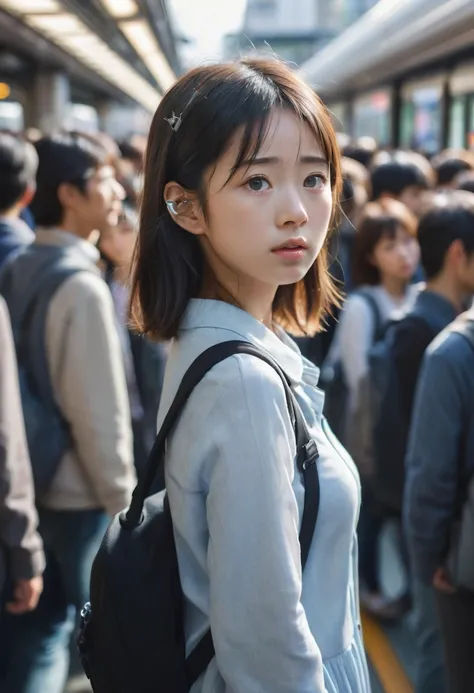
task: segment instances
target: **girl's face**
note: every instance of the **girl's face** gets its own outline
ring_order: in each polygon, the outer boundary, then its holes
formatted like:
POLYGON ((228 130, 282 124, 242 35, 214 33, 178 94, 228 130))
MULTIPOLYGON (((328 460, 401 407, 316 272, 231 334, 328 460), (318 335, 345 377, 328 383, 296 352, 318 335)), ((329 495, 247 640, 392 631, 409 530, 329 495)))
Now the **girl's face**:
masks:
POLYGON ((384 236, 379 240, 374 249, 372 257, 372 262, 379 270, 383 281, 386 278, 409 282, 415 273, 420 259, 420 250, 417 240, 404 229, 400 224, 394 237, 384 236))
POLYGON ((111 227, 101 234, 99 245, 100 249, 103 253, 112 263, 116 267, 128 267, 132 260, 135 245, 136 235, 135 230, 128 220, 123 220, 115 227, 111 227))
POLYGON ((242 166, 226 185, 239 151, 241 137, 236 137, 225 154, 206 176, 207 218, 199 229, 203 249, 208 263, 219 284, 252 313, 251 304, 270 307, 278 286, 292 284, 302 279, 312 266, 325 241, 333 205, 329 166, 321 146, 309 127, 288 110, 276 109, 270 118, 267 136, 255 160, 242 166))

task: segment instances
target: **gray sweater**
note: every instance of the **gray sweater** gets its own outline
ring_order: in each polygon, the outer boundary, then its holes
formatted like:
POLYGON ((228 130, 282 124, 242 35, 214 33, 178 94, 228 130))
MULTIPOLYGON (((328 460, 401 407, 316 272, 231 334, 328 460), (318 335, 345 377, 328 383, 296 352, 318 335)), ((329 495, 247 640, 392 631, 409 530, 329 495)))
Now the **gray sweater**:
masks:
POLYGON ((180 572, 185 598, 185 625, 188 653, 211 625, 217 657, 191 690, 195 693, 366 693, 370 688, 360 628, 358 605, 356 528, 360 499, 360 484, 354 464, 330 432, 322 416, 323 394, 317 387, 319 373, 314 366, 302 358, 297 346, 280 330, 277 336, 247 313, 220 301, 192 300, 169 356, 158 422, 162 422, 183 375, 194 359, 210 345, 234 339, 245 339, 269 351, 289 377, 306 420, 320 450, 319 469, 321 489, 320 511, 305 573, 302 577, 298 536, 304 500, 304 488, 295 464, 295 441, 281 380, 270 366, 249 355, 233 356, 214 368, 195 389, 167 446, 166 480, 174 526, 180 572))

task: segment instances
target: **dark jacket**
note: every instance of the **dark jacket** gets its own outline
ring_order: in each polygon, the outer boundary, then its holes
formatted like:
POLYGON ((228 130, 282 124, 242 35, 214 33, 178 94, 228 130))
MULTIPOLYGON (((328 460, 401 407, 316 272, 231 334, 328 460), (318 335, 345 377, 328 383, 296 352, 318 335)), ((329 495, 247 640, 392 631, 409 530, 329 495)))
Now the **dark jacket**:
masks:
POLYGON ((455 319, 457 314, 455 308, 448 300, 436 293, 426 290, 418 295, 414 306, 409 315, 421 319, 409 320, 402 320, 397 327, 394 343, 393 356, 401 393, 404 418, 407 432, 411 423, 413 404, 417 382, 424 354, 432 341, 441 331, 455 319))
POLYGON ((25 222, 20 219, 16 219, 7 217, 0 217, 0 270, 10 254, 20 250, 34 241, 35 237, 34 233, 25 222))
POLYGON ((42 574, 45 566, 41 540, 36 530, 38 521, 35 506, 33 484, 19 391, 15 353, 8 311, 4 301, 0 296, 0 590, 5 579, 8 569, 8 576, 14 582, 20 579, 28 579, 42 574))
POLYGON ((415 575, 423 582, 431 585, 434 572, 444 561, 451 529, 459 508, 460 492, 467 479, 474 471, 474 350, 464 336, 445 330, 429 348, 425 356, 417 388, 412 426, 406 464, 407 471, 405 493, 404 520, 415 575))

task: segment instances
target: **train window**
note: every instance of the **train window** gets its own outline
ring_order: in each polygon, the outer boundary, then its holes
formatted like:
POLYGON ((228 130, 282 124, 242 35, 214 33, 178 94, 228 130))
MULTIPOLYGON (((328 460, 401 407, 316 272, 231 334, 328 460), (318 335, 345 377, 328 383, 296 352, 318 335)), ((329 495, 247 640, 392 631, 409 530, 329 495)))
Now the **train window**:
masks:
POLYGON ((413 147, 414 133, 414 107, 412 101, 403 101, 401 111, 400 136, 400 144, 402 148, 409 149, 413 147))
POLYGON ((442 141, 442 89, 436 86, 425 86, 415 88, 405 95, 402 111, 401 143, 403 147, 408 147, 422 152, 428 155, 434 154, 441 149, 442 141))
POLYGON ((354 102, 353 119, 353 125, 354 135, 357 137, 369 136, 374 138, 382 146, 389 144, 391 136, 391 119, 392 115, 391 110, 391 95, 389 90, 378 90, 365 95, 359 98, 354 102))
POLYGON ((465 96, 453 96, 450 106, 449 125, 448 146, 452 148, 463 148, 465 145, 465 115, 466 101, 465 96))

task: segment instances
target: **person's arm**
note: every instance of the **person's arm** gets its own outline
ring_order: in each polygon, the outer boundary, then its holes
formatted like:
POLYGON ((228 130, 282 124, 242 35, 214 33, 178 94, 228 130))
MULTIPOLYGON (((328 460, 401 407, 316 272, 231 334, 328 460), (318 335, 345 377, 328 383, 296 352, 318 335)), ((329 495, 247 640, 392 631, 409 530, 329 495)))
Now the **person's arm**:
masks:
POLYGON ((26 608, 16 609, 17 614, 35 607, 42 588, 41 578, 45 564, 42 542, 37 530, 38 520, 35 505, 33 483, 20 397, 16 359, 8 312, 4 301, 0 299, 0 544, 8 551, 8 561, 9 575, 15 586, 17 606, 26 608))
POLYGON ((415 574, 425 583, 431 584, 436 570, 442 560, 455 511, 459 473, 459 460, 463 422, 463 389, 465 382, 463 375, 463 365, 456 350, 446 348, 457 335, 451 335, 442 347, 426 354, 419 380, 416 397, 406 466, 407 470, 404 507, 406 532, 411 552, 415 574))
MULTIPOLYGON (((218 367, 227 375, 219 384, 219 395, 209 421, 216 451, 210 462, 207 503, 207 517, 209 530, 208 565, 210 580, 210 618, 218 667, 229 689, 236 693, 256 693, 262 691, 277 693, 325 693, 321 654, 309 627, 301 601, 302 589, 298 508, 293 488, 295 441, 281 381, 271 367, 250 356, 238 356, 218 367)), ((314 584, 311 590, 317 600, 318 585, 314 584)), ((324 605, 321 603, 321 618, 324 619, 324 605)))
POLYGON ((347 301, 342 312, 337 337, 340 349, 342 365, 349 389, 353 397, 357 392, 360 383, 368 370, 368 354, 373 341, 375 327, 373 313, 366 299, 354 293, 347 301))
POLYGON ((114 515, 128 505, 136 481, 133 459, 131 420, 122 354, 117 331, 112 300, 108 287, 99 277, 82 271, 69 279, 54 298, 49 311, 47 329, 48 351, 61 411, 70 425, 76 453, 99 501, 109 514, 114 515), (67 306, 65 326, 55 312, 55 308, 67 306))

